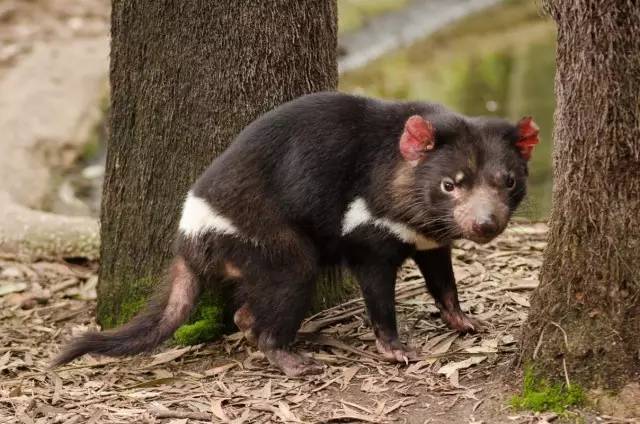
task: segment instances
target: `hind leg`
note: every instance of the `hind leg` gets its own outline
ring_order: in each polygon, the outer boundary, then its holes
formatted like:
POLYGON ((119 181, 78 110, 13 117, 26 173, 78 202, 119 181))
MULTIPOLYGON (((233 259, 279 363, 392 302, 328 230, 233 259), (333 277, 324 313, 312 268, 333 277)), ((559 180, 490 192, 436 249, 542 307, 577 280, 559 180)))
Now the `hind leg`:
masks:
POLYGON ((322 366, 313 360, 292 351, 291 346, 302 321, 309 307, 316 275, 302 275, 294 269, 279 275, 275 278, 270 278, 267 284, 270 289, 262 292, 260 297, 255 297, 250 300, 250 308, 254 313, 255 323, 253 328, 258 336, 258 347, 265 355, 271 364, 281 369, 286 375, 291 377, 322 372, 322 366))
POLYGON ((243 298, 247 302, 235 313, 241 326, 250 327, 251 331, 257 338, 258 347, 272 364, 291 377, 322 372, 322 366, 311 359, 298 354, 290 349, 302 321, 309 308, 317 275, 318 262, 316 251, 311 242, 291 232, 287 232, 286 244, 273 242, 266 248, 253 250, 248 261, 244 262, 242 270, 244 276, 243 287, 243 298))

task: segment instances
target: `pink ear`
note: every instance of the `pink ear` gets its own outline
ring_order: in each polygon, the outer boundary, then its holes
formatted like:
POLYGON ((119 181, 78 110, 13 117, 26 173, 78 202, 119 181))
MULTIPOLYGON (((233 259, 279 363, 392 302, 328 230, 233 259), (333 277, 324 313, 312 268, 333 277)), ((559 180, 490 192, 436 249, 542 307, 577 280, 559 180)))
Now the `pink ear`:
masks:
POLYGON ((526 160, 530 160, 534 146, 539 143, 539 128, 532 118, 533 117, 523 117, 518 124, 518 132, 519 140, 514 144, 519 148, 521 156, 526 160))
POLYGON ((431 123, 418 115, 413 115, 407 119, 399 143, 399 149, 404 159, 414 165, 418 163, 418 161, 424 157, 427 151, 432 150, 435 146, 435 131, 431 123))

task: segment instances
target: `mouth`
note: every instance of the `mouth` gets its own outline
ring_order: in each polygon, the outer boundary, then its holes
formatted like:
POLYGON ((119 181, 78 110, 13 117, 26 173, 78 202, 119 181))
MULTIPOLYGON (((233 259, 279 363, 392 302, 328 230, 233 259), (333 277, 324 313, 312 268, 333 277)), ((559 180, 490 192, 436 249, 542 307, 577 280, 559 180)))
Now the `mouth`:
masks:
POLYGON ((503 232, 504 228, 500 228, 500 229, 496 231, 489 234, 485 233, 480 233, 473 231, 463 231, 462 237, 466 239, 474 242, 480 244, 485 244, 490 242, 494 240, 497 236, 503 232))
POLYGON ((475 234, 470 234, 466 235, 463 235, 464 238, 472 241, 478 244, 486 244, 492 241, 497 236, 486 236, 475 234))

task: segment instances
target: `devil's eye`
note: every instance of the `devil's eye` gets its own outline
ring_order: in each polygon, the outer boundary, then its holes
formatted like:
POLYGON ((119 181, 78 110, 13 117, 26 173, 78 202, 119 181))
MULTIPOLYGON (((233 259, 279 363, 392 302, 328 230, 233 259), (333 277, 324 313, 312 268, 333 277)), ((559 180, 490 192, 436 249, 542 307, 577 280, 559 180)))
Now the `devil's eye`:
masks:
POLYGON ((444 178, 441 182, 441 189, 445 192, 451 192, 453 191, 455 187, 455 183, 452 179, 447 177, 448 178, 444 178))
POLYGON ((510 189, 514 188, 516 182, 514 176, 511 174, 507 174, 505 177, 505 186, 510 189))

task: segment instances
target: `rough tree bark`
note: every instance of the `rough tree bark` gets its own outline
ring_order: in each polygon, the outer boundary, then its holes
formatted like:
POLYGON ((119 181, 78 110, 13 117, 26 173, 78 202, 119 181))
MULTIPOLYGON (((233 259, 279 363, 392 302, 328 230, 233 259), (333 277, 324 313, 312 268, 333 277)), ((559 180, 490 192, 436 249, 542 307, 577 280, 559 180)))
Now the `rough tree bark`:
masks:
POLYGON ((591 0, 552 0, 546 3, 558 27, 556 95, 553 210, 550 219, 549 243, 545 253, 539 288, 533 296, 530 314, 523 331, 522 356, 525 363, 533 361, 536 370, 556 378, 565 378, 564 365, 571 381, 590 387, 619 388, 627 381, 639 379, 640 366, 640 3, 629 1, 591 0))
MULTIPOLYGON (((112 93, 110 132, 101 219, 101 265, 98 292, 98 321, 105 327, 111 327, 127 320, 143 303, 150 289, 161 275, 171 255, 171 247, 182 203, 189 186, 217 154, 221 153, 240 130, 259 115, 286 101, 307 93, 335 88, 337 84, 336 44, 337 40, 336 2, 323 0, 304 2, 273 0, 260 2, 191 0, 187 2, 165 1, 149 2, 114 0, 112 11, 111 85, 112 93)), ((340 278, 340 273, 329 279, 328 285, 340 278)))

